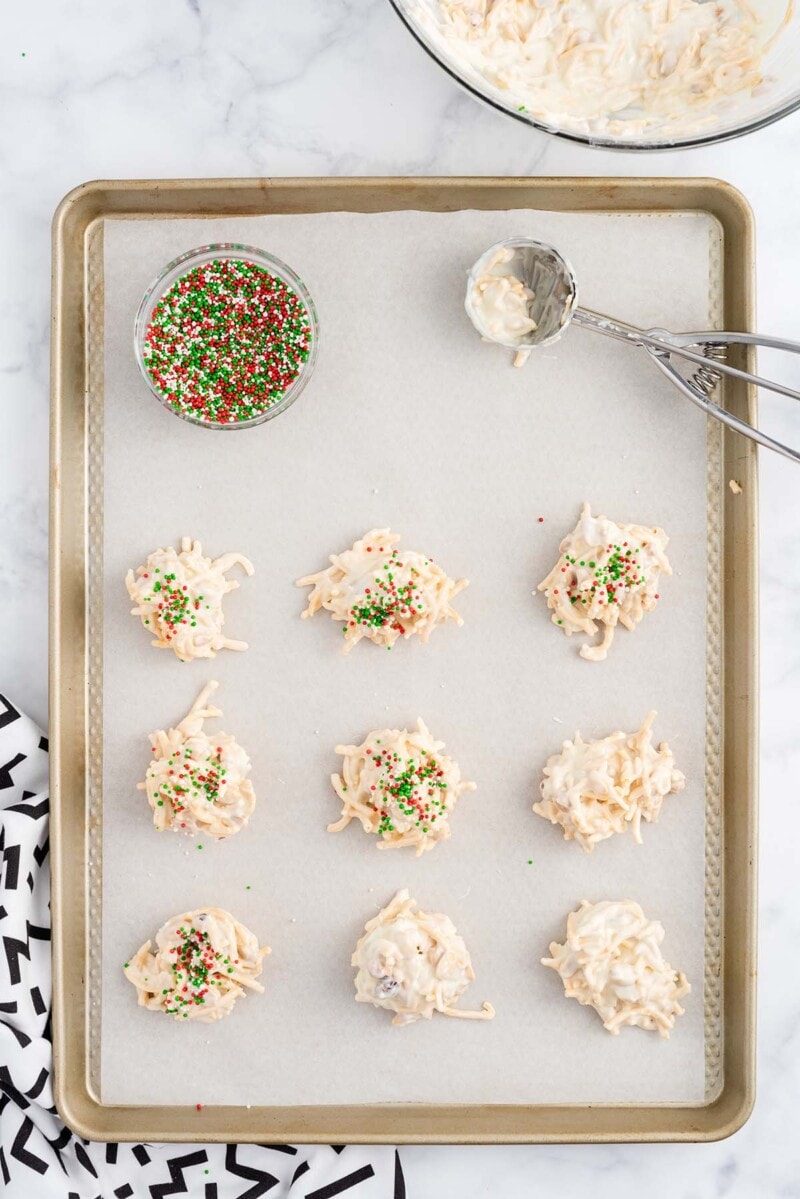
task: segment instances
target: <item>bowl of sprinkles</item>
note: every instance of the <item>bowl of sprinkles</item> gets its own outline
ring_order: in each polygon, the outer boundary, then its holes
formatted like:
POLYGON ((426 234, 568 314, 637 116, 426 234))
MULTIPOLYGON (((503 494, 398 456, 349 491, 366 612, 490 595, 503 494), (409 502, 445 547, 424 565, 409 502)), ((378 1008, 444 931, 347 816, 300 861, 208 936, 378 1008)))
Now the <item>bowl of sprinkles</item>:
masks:
POLYGON ((261 424, 288 409, 311 378, 317 355, 318 324, 313 301, 302 280, 284 262, 253 246, 221 242, 189 251, 168 264, 144 295, 136 317, 134 335, 135 354, 143 377, 151 392, 172 412, 192 424, 214 429, 242 429, 261 424))

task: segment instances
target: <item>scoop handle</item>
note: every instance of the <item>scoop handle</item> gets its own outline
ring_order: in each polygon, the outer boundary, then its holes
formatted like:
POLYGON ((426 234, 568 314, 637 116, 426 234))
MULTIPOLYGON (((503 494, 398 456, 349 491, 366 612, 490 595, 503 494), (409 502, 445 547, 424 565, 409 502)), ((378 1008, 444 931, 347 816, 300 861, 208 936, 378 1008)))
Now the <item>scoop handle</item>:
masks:
MULTIPOLYGON (((706 356, 691 349, 692 345, 709 344, 724 346, 732 344, 743 344, 777 349, 800 355, 800 342, 754 334, 720 331, 707 331, 694 333, 674 334, 659 329, 644 332, 640 343, 650 348, 676 354, 688 361, 708 366, 710 362, 706 356)), ((800 400, 800 391, 763 377, 731 366, 724 361, 714 360, 713 369, 755 386, 761 387, 792 399, 800 400)))
POLYGON ((726 347, 731 344, 760 346, 800 354, 800 342, 756 334, 721 331, 709 331, 674 334, 662 329, 645 330, 587 309, 577 307, 572 318, 577 324, 618 340, 622 340, 645 348, 656 364, 689 399, 728 427, 794 461, 800 462, 800 453, 771 437, 723 408, 712 400, 678 372, 670 360, 673 355, 718 373, 740 379, 748 384, 764 388, 792 399, 800 400, 800 392, 696 351, 690 347, 705 344, 726 347))
MULTIPOLYGON (((662 370, 687 398, 696 405, 728 427, 754 441, 761 446, 770 449, 791 460, 800 463, 800 452, 780 442, 728 411, 697 389, 675 368, 668 355, 658 350, 645 346, 647 351, 657 366, 662 370)), ((716 359, 703 358, 702 362, 712 370, 717 370, 720 364, 716 359)))

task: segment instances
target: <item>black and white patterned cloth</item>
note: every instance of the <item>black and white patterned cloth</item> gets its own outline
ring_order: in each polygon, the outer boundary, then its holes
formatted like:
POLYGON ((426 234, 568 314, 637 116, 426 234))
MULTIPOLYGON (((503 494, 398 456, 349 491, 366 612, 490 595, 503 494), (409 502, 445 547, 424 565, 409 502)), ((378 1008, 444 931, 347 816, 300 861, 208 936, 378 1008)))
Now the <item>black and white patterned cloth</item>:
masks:
POLYGON ((202 1199, 254 1199, 266 1195, 299 1199, 406 1199, 399 1154, 392 1148, 263 1146, 259 1145, 160 1145, 91 1143, 72 1134, 60 1121, 52 1101, 50 1011, 51 989, 49 883, 48 742, 37 726, 0 695, 0 1066, 0 1191, 6 1199, 160 1199, 183 1194, 202 1199))

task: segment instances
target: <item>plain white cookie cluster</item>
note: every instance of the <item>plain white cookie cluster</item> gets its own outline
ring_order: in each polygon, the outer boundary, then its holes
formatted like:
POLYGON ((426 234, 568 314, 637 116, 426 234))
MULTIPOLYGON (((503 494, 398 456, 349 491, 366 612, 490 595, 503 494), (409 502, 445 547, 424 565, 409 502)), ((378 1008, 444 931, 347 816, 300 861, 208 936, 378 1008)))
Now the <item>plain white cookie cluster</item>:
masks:
POLYGON ((577 842, 589 854, 595 844, 630 828, 635 842, 641 844, 641 820, 653 823, 659 819, 664 796, 684 789, 685 777, 675 766, 673 755, 666 742, 653 746, 651 729, 656 713, 652 710, 637 733, 616 732, 603 739, 586 742, 577 733, 574 740, 565 741, 561 752, 547 759, 540 788, 541 800, 533 805, 534 812, 563 828, 565 840, 577 842))
POLYGON ((557 971, 563 981, 565 995, 595 1009, 607 1030, 616 1036, 626 1024, 657 1032, 667 1039, 677 1017, 685 1012, 678 1001, 691 990, 684 974, 675 971, 664 959, 660 948, 665 932, 659 921, 648 921, 639 905, 631 900, 590 903, 584 899, 579 909, 568 916, 565 944, 550 943, 550 958, 542 958, 542 964, 557 971))
POLYGON ((474 1019, 491 1019, 495 1010, 486 1002, 480 1011, 457 1010, 456 1005, 475 976, 466 946, 448 916, 421 912, 407 890, 401 890, 379 914, 368 922, 352 956, 352 964, 356 969, 355 983, 356 1001, 387 1009, 395 1013, 392 1024, 400 1026, 431 1017, 436 1011, 446 1016, 474 1019))

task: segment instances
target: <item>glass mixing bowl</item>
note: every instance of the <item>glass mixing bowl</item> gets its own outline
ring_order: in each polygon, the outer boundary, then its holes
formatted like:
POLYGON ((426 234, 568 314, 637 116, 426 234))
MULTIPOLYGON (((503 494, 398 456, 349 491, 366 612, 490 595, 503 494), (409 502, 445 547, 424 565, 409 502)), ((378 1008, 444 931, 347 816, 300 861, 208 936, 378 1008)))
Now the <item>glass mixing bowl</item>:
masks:
MULTIPOLYGON (((418 42, 450 77, 475 97, 522 123, 569 141, 602 148, 639 151, 698 147, 737 137, 761 128, 800 108, 800 4, 795 8, 786 25, 765 57, 764 73, 768 80, 753 94, 742 93, 700 128, 684 132, 666 125, 634 137, 579 132, 553 124, 519 109, 519 100, 497 88, 468 64, 456 61, 449 48, 430 25, 434 24, 438 0, 388 0, 399 17, 418 42)), ((753 0, 754 5, 764 16, 766 30, 777 29, 787 8, 787 0, 753 0)))

